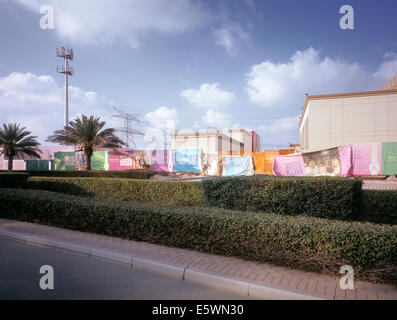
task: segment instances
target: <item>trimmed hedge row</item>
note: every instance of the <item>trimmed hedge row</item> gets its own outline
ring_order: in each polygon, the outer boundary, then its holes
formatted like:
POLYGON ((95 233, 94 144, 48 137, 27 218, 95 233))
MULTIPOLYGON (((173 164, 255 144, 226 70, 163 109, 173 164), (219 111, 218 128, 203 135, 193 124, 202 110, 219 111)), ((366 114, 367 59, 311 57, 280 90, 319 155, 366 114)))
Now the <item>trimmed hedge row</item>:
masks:
POLYGON ((206 253, 233 256, 260 262, 266 262, 300 269, 337 275, 341 266, 347 264, 353 266, 357 277, 364 280, 397 283, 397 226, 377 225, 369 223, 345 222, 309 217, 242 212, 210 208, 184 208, 180 209, 153 205, 136 205, 93 200, 68 195, 36 190, 0 189, 0 217, 40 223, 61 227, 171 246, 198 250, 206 253))
POLYGON ((202 183, 207 205, 229 209, 258 211, 292 215, 304 215, 336 219, 354 219, 360 215, 361 202, 362 180, 320 177, 322 178, 276 177, 262 177, 257 176, 253 177, 218 178, 210 180, 206 180, 202 183))
POLYGON ((157 174, 164 175, 168 174, 165 172, 160 172, 145 170, 140 170, 118 171, 25 171, 29 176, 52 177, 80 177, 103 178, 115 178, 138 179, 149 179, 153 176, 157 174))
POLYGON ((0 173, 0 187, 21 187, 59 192, 82 196, 92 196, 100 199, 143 203, 201 205, 206 204, 211 206, 229 209, 268 212, 290 215, 303 215, 342 220, 367 221, 376 223, 397 224, 397 191, 383 191, 361 190, 361 181, 356 179, 324 178, 302 178, 256 177, 219 178, 202 182, 166 181, 117 179, 46 177, 30 177, 25 184, 27 175, 22 173, 0 173))
POLYGON ((363 219, 367 221, 378 223, 382 223, 397 224, 397 191, 391 190, 363 190, 363 207, 362 211, 363 219))
POLYGON ((25 186, 28 178, 28 174, 24 173, 18 173, 0 172, 0 188, 20 188, 25 186))
POLYGON ((202 190, 200 184, 195 182, 177 181, 142 180, 122 179, 82 178, 61 178, 39 177, 30 177, 26 187, 30 189, 39 189, 76 195, 85 196, 91 196, 101 200, 122 201, 140 203, 168 204, 189 205, 204 205, 202 190))

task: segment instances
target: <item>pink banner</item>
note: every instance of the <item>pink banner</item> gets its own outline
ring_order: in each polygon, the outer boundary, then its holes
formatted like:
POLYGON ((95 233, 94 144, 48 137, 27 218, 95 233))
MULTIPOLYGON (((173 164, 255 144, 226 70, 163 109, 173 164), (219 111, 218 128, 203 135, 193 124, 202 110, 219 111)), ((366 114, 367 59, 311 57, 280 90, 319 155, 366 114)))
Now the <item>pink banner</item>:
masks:
POLYGON ((340 160, 340 173, 339 175, 343 177, 351 176, 352 168, 352 164, 351 160, 352 156, 352 146, 350 145, 344 145, 346 146, 342 146, 338 147, 339 154, 340 160))
POLYGON ((169 171, 168 162, 168 151, 166 150, 153 150, 151 154, 151 160, 150 158, 151 163, 150 166, 151 170, 156 171, 164 171, 168 172, 169 171))
POLYGON ((130 170, 134 169, 133 152, 125 151, 120 151, 122 150, 115 152, 109 152, 109 170, 113 171, 117 171, 130 170))
POLYGON ((351 155, 352 153, 350 145, 313 152, 300 154, 295 154, 283 156, 274 157, 273 171, 276 176, 341 176, 345 177, 351 175, 351 155))
POLYGON ((273 170, 274 176, 306 176, 305 169, 305 165, 301 154, 291 154, 293 155, 280 156, 274 157, 273 170))
POLYGON ((370 144, 356 144, 352 145, 352 176, 361 176, 382 175, 382 145, 379 143, 372 143, 370 144))

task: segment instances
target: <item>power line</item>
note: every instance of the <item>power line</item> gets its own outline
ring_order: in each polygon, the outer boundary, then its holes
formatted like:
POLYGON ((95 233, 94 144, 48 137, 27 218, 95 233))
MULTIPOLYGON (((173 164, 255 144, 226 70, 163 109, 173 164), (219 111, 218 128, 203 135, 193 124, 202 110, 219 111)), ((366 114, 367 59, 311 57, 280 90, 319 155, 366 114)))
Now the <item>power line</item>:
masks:
POLYGON ((115 128, 117 132, 119 132, 123 134, 124 138, 124 142, 129 149, 130 145, 130 141, 133 145, 135 145, 134 140, 134 135, 144 135, 144 133, 138 130, 133 128, 133 122, 140 123, 142 122, 138 119, 139 115, 140 114, 129 114, 121 110, 116 107, 112 107, 119 113, 111 117, 114 118, 118 118, 123 120, 123 127, 115 128))

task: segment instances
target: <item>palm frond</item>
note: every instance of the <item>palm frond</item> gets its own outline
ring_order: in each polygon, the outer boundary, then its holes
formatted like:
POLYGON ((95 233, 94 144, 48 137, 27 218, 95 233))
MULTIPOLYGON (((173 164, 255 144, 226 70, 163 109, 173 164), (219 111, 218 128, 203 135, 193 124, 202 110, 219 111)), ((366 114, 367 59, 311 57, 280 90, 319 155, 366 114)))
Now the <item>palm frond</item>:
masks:
POLYGON ((9 158, 13 158, 16 156, 21 156, 25 154, 36 158, 40 158, 39 151, 40 153, 38 146, 41 144, 36 140, 37 136, 30 136, 31 132, 27 131, 25 127, 21 127, 15 123, 13 124, 3 124, 3 128, 0 128, 0 145, 3 149, 1 153, 9 158))

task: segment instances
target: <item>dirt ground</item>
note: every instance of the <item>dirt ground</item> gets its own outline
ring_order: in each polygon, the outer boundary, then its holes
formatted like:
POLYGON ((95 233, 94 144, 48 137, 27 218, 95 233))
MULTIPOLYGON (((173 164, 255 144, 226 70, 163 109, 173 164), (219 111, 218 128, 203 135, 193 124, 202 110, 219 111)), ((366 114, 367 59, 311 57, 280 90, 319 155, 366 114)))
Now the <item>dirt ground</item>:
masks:
POLYGON ((157 174, 150 178, 153 180, 179 180, 198 179, 207 178, 207 176, 199 175, 201 174, 189 173, 168 173, 167 175, 163 175, 157 174))

